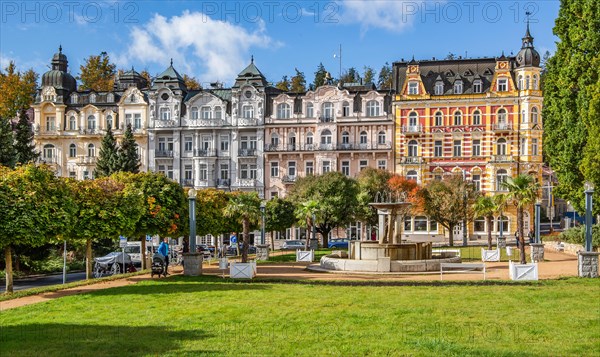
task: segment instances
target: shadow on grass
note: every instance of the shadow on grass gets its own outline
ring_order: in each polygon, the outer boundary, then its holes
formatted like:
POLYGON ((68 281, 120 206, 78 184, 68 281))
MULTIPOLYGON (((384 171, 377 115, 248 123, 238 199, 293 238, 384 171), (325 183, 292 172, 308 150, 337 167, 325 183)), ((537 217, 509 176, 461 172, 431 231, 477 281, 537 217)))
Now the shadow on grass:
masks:
MULTIPOLYGON (((161 355, 169 353, 179 349, 186 341, 199 340, 214 337, 199 329, 189 330, 174 330, 161 326, 139 326, 85 325, 48 323, 24 324, 13 326, 4 325, 0 327, 0 355, 5 356, 116 356, 161 355)), ((210 354, 215 352, 208 349, 198 353, 210 354)))

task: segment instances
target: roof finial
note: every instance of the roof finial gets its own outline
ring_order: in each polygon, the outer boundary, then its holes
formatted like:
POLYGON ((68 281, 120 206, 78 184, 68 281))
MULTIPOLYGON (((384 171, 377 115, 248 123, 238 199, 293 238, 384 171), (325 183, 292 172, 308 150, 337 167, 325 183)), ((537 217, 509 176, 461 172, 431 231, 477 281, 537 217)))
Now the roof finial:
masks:
POLYGON ((173 66, 173 60, 171 57, 170 62, 170 66, 173 66))
POLYGON ((254 61, 254 57, 255 56, 251 55, 251 63, 255 62, 254 61))
POLYGON ((59 53, 62 53, 62 46, 63 45, 59 44, 59 53))

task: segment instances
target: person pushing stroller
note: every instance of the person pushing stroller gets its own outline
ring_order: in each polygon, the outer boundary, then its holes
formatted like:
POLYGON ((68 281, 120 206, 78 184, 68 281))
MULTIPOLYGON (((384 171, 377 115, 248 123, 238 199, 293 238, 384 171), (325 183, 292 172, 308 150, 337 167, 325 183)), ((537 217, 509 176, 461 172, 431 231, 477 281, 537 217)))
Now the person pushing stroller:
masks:
POLYGON ((163 256, 164 256, 165 263, 164 268, 164 272, 165 276, 168 275, 169 255, 168 257, 169 252, 168 239, 167 237, 164 237, 158 248, 158 253, 159 253, 163 256))

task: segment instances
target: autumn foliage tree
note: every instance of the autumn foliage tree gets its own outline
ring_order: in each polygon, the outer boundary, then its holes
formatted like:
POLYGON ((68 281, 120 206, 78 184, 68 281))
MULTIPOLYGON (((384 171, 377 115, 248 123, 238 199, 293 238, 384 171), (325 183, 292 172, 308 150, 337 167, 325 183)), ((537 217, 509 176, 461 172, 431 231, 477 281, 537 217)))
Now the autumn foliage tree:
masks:
POLYGON ((116 72, 116 65, 110 62, 110 58, 106 52, 102 52, 98 55, 91 55, 86 59, 84 64, 80 66, 80 74, 77 78, 81 83, 79 90, 109 91, 113 89, 114 79, 116 72))
POLYGON ((15 62, 11 61, 4 72, 0 70, 0 101, 0 118, 11 119, 16 117, 21 110, 27 110, 31 105, 35 97, 37 86, 38 75, 31 69, 24 72, 19 72, 16 68, 15 62))

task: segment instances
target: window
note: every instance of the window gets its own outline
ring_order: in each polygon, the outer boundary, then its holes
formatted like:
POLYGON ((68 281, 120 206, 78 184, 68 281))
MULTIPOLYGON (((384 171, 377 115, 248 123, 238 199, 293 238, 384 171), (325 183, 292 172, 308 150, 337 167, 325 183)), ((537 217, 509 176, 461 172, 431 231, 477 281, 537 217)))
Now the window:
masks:
POLYGON ((229 164, 225 163, 226 164, 220 164, 220 179, 225 180, 227 180, 229 177, 229 164))
POLYGON ((221 106, 216 106, 214 109, 214 118, 218 120, 221 119, 222 119, 222 110, 221 106))
POLYGON ((160 107, 160 119, 163 120, 170 120, 171 116, 171 113, 170 108, 166 107, 162 107, 161 109, 160 107))
POLYGON ((538 76, 539 75, 535 74, 533 76, 533 88, 534 90, 538 90, 539 89, 539 85, 538 76))
POLYGON ((322 106, 322 119, 325 119, 323 120, 328 121, 333 120, 334 116, 334 108, 333 103, 329 102, 325 102, 322 106))
POLYGON ((506 155, 507 150, 507 146, 506 139, 502 138, 499 138, 497 141, 497 149, 496 151, 497 155, 506 155))
POLYGON ((434 180, 437 181, 441 181, 442 179, 442 175, 438 174, 435 174, 434 176, 434 180))
POLYGON ((257 165, 253 164, 251 164, 250 167, 250 179, 256 179, 257 177, 257 165))
POLYGON ((297 176, 296 175, 296 162, 294 161, 289 161, 288 164, 288 176, 293 177, 297 176))
POLYGON ((54 145, 48 144, 44 146, 43 151, 43 155, 44 159, 50 159, 54 158, 54 149, 55 151, 54 145))
POLYGON ((530 75, 526 75, 525 84, 525 89, 528 90, 530 89, 530 77, 531 79, 530 75))
POLYGON ((89 97, 90 104, 91 103, 95 103, 96 101, 96 96, 93 92, 89 97))
POLYGON ((441 112, 439 111, 435 113, 435 120, 434 125, 437 126, 442 126, 443 124, 443 116, 441 112))
POLYGON ((412 180, 417 181, 418 175, 417 177, 417 172, 415 170, 411 170, 407 172, 406 177, 407 180, 412 180))
POLYGON ((158 151, 164 152, 165 150, 166 152, 166 138, 162 137, 158 138, 158 151))
POLYGON ((342 108, 343 116, 346 117, 350 116, 350 106, 348 102, 344 100, 342 108))
POLYGON ((220 150, 224 152, 229 152, 229 136, 225 135, 221 135, 220 138, 220 150))
POLYGON ((312 145, 313 143, 313 134, 312 132, 308 132, 306 135, 306 144, 308 145, 312 145))
POLYGON ((342 144, 349 144, 349 133, 345 131, 343 131, 341 136, 342 140, 342 144))
POLYGON ((342 161, 341 164, 341 171, 343 175, 348 176, 350 175, 350 162, 348 161, 342 161))
POLYGON ((538 123, 538 109, 535 107, 534 106, 531 110, 531 122, 535 124, 536 123, 538 123))
POLYGON ((473 83, 473 93, 482 93, 482 81, 480 80, 475 80, 473 83))
POLYGON ((477 191, 481 191, 481 175, 479 174, 473 174, 472 176, 472 180, 474 188, 477 191))
POLYGON ((201 118, 207 120, 212 119, 212 111, 210 107, 208 106, 204 106, 200 108, 201 114, 201 118))
POLYGON ((509 230, 509 220, 507 216, 503 216, 497 218, 494 223, 494 229, 497 231, 499 231, 500 225, 500 221, 502 221, 502 228, 503 232, 508 232, 509 230))
POLYGON ((454 94, 462 94, 463 92, 463 84, 462 80, 457 80, 454 84, 454 94))
POLYGON ((456 111, 454 114, 454 124, 455 126, 459 126, 462 125, 462 113, 460 111, 456 111))
POLYGON ((125 117, 125 126, 128 126, 132 124, 132 115, 130 114, 126 114, 125 117))
POLYGON ((289 119, 290 117, 290 105, 286 103, 282 103, 277 105, 277 118, 280 119, 289 119))
POLYGON ((477 232, 486 232, 485 227, 485 218, 483 217, 477 217, 474 221, 474 231, 477 232))
POLYGON ((47 117, 46 118, 46 131, 52 131, 56 130, 56 121, 54 116, 49 116, 47 117))
POLYGON ((73 158, 76 157, 76 145, 74 144, 70 144, 69 149, 69 157, 73 158))
POLYGON ((324 129, 321 135, 321 144, 331 144, 332 142, 332 135, 330 130, 328 129, 324 129))
POLYGON ((362 131, 360 134, 360 144, 362 145, 366 145, 367 143, 367 135, 366 131, 362 131))
POLYGON ((383 170, 387 170, 387 161, 385 160, 378 160, 377 168, 383 170))
POLYGON ((418 231, 423 232, 427 231, 427 225, 428 227, 427 221, 427 217, 423 216, 416 216, 414 219, 414 231, 418 231))
POLYGON ((107 115, 106 120, 106 128, 108 129, 112 129, 113 127, 113 119, 112 115, 107 115))
POLYGON ((461 157, 462 151, 462 144, 461 140, 454 140, 453 145, 453 156, 456 157, 461 157))
POLYGON ((89 170, 88 172, 87 170, 83 172, 83 179, 86 180, 90 178, 89 170))
POLYGON ((519 74, 518 79, 517 85, 519 90, 523 90, 524 89, 523 84, 523 77, 524 76, 520 75, 519 74))
POLYGON ((408 83, 408 94, 411 95, 418 95, 419 93, 419 83, 415 81, 412 81, 408 83))
POLYGON ((134 113, 134 130, 138 130, 141 129, 142 125, 141 124, 141 115, 140 113, 136 113, 135 115, 134 113))
POLYGON ((435 83, 435 95, 443 95, 444 91, 444 85, 442 81, 439 81, 435 83))
POLYGON ((436 140, 434 143, 434 157, 442 157, 443 155, 443 150, 442 141, 440 140, 436 140))
POLYGON ((74 93, 71 96, 71 103, 73 104, 77 104, 78 102, 78 95, 74 93))
POLYGON ((191 119, 195 120, 198 119, 199 119, 199 112, 197 107, 192 107, 191 110, 191 119))
POLYGON ((412 231, 412 221, 411 216, 406 216, 404 220, 404 230, 407 231, 412 231))
POLYGON ((278 162, 271 162, 271 177, 279 177, 279 166, 278 162))
POLYGON ((253 118, 254 116, 254 107, 251 105, 244 105, 242 108, 242 117, 245 118, 253 118))
POLYGON ((531 155, 537 156, 538 154, 538 140, 537 138, 533 138, 532 141, 532 148, 531 155))
POLYGON ((323 174, 331 171, 331 161, 327 160, 322 162, 322 172, 323 174))
POLYGON ((506 127, 507 121, 507 113, 505 109, 499 109, 497 113, 497 123, 500 128, 502 128, 506 127))
POLYGON ((193 179, 193 174, 192 165, 185 165, 184 170, 184 179, 188 181, 193 179))
POLYGON ((418 122, 418 114, 415 112, 411 112, 409 115, 408 121, 409 121, 408 125, 412 128, 414 128, 417 126, 418 122))
POLYGON ((88 156, 91 157, 95 157, 95 146, 93 144, 89 144, 88 147, 88 156))
POLYGON ((384 145, 386 141, 386 135, 384 131, 380 131, 378 134, 378 144, 380 145, 384 145))
POLYGON ((172 165, 168 165, 167 167, 166 174, 167 177, 172 180, 173 178, 173 167, 172 165))
POLYGON ((412 157, 416 157, 418 154, 418 144, 416 140, 410 140, 408 144, 408 155, 406 156, 412 157))
POLYGON ((307 103, 306 106, 306 117, 309 118, 313 118, 314 116, 314 107, 313 103, 307 103))
POLYGON ((89 115, 87 119, 87 129, 90 130, 95 130, 96 126, 96 120, 94 115, 89 115))
POLYGON ((310 161, 305 163, 305 174, 308 175, 313 175, 314 173, 314 162, 310 161))
POLYGON ((200 175, 199 179, 202 181, 207 181, 208 179, 208 165, 206 164, 200 164, 199 167, 199 175, 200 175))
POLYGON ((240 167, 240 178, 243 179, 248 179, 249 175, 248 164, 241 164, 240 167))
POLYGON ((379 103, 375 100, 372 100, 367 102, 367 117, 375 117, 381 115, 379 114, 380 108, 379 103))
POLYGON ((481 112, 479 110, 475 110, 473 113, 473 117, 472 119, 473 123, 471 124, 476 125, 481 125, 481 112))
POLYGON ((435 220, 431 220, 429 223, 429 230, 432 232, 437 232, 438 226, 436 221, 435 220))
POLYGON ((76 130, 76 117, 72 115, 69 119, 69 130, 76 130))
POLYGON ((497 171, 496 176, 496 190, 499 191, 507 191, 507 188, 504 187, 504 183, 507 181, 508 175, 506 170, 505 169, 501 169, 497 171))
POLYGON ((481 156, 481 140, 477 139, 476 139, 472 141, 472 156, 481 156))
POLYGON ((193 149, 193 138, 190 136, 186 136, 184 139, 184 151, 187 152, 191 152, 193 149))
POLYGON ((76 175, 77 176, 75 171, 69 171, 69 178, 74 179, 76 179, 76 175))
POLYGON ((499 92, 503 92, 508 91, 508 80, 505 78, 499 78, 497 81, 497 91, 499 92))
POLYGON ((361 171, 368 167, 368 160, 360 160, 359 163, 359 171, 361 171))
POLYGON ((273 148, 277 148, 279 144, 279 138, 278 134, 274 133, 271 136, 271 147, 273 148))

